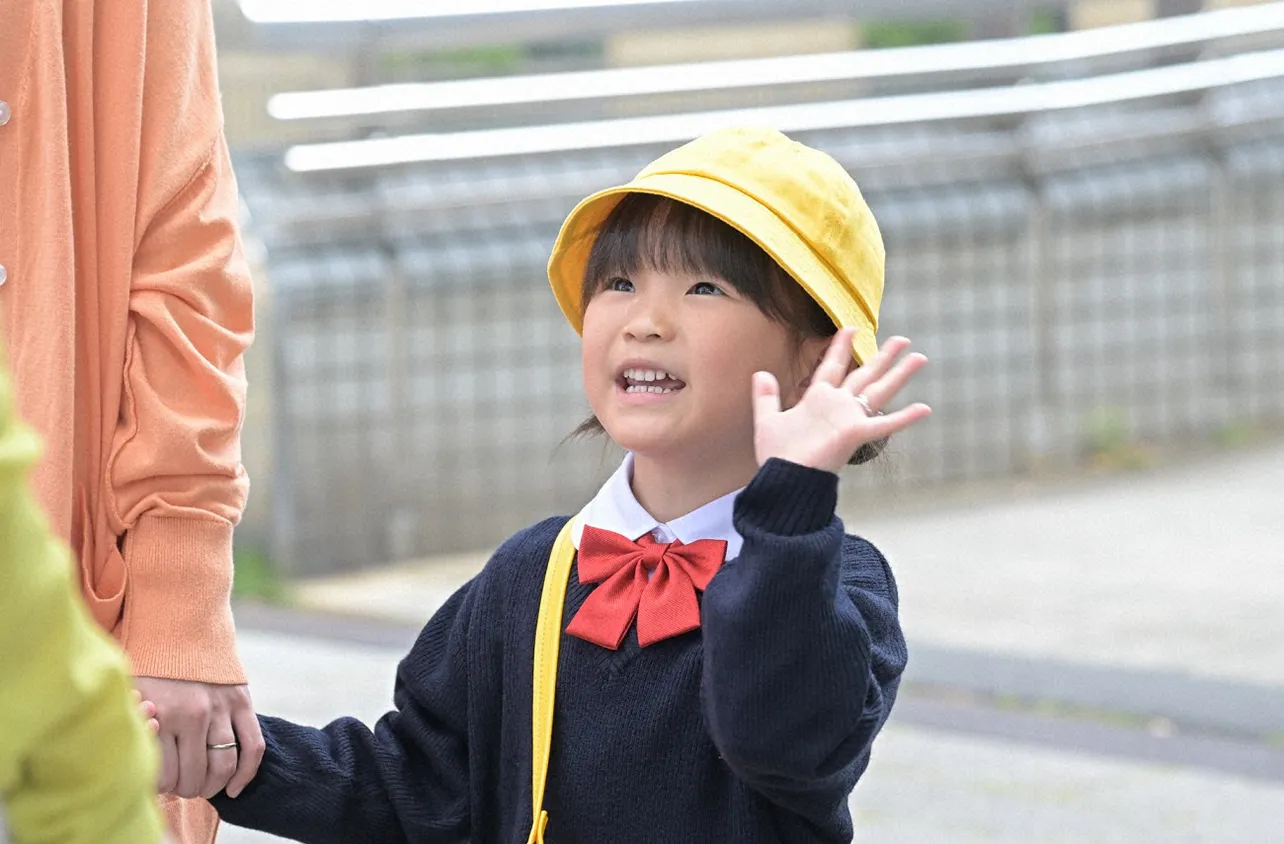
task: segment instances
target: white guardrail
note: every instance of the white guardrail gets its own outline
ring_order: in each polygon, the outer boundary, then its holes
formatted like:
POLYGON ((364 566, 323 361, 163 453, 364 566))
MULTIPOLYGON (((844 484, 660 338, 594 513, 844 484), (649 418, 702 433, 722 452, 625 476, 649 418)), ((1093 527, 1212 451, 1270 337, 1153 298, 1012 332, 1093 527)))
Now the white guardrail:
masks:
POLYGON ((298 145, 286 150, 285 163, 291 171, 302 172, 379 167, 399 164, 465 160, 666 143, 680 143, 718 128, 735 125, 767 125, 789 132, 911 124, 974 118, 1017 116, 1199 92, 1242 83, 1284 77, 1284 48, 1179 65, 1072 80, 927 94, 917 94, 828 102, 492 129, 298 145))
MULTIPOLYGON (((270 98, 267 109, 274 118, 287 121, 480 107, 498 107, 542 103, 565 103, 585 100, 909 77, 927 77, 973 71, 1025 71, 1059 64, 1185 47, 1196 47, 1227 38, 1284 33, 1284 1, 1077 32, 931 46, 615 69, 281 93, 270 98)), ((311 9, 316 3, 296 6, 311 9)))

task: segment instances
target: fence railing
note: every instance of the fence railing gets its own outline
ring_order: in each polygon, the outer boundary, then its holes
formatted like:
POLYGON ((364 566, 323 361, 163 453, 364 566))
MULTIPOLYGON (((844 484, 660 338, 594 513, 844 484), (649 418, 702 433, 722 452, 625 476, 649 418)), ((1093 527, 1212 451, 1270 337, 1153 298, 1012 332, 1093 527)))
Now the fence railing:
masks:
POLYGON ((534 155, 682 142, 716 129, 737 125, 769 125, 789 133, 1035 116, 1041 113, 1204 92, 1211 89, 1284 77, 1284 48, 1201 62, 1090 78, 996 88, 760 108, 686 113, 660 116, 417 135, 294 146, 285 153, 287 168, 302 172, 534 155))
POLYGON ((278 93, 268 103, 269 114, 280 120, 314 120, 395 115, 408 112, 432 113, 538 105, 545 114, 552 106, 589 101, 752 89, 754 97, 776 88, 845 83, 866 88, 879 81, 894 80, 902 85, 947 85, 1011 82, 1024 78, 1070 73, 1078 77, 1117 69, 1127 60, 1151 63, 1235 39, 1284 37, 1284 1, 1092 30, 932 46, 570 72, 278 93))

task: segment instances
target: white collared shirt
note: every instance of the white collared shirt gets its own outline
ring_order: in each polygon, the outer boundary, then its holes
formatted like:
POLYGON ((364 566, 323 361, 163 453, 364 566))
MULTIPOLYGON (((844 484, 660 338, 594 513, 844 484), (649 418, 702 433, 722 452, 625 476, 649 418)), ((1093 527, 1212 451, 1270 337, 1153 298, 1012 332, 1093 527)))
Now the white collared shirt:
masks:
POLYGON ((739 555, 744 538, 733 527, 734 500, 741 490, 736 490, 667 523, 659 522, 642 507, 631 490, 633 455, 628 453, 620 466, 606 482, 577 518, 572 530, 573 545, 579 549, 583 528, 587 525, 617 533, 633 541, 650 532, 657 542, 668 543, 676 539, 686 544, 702 539, 725 540, 727 544, 725 559, 733 559, 739 555))

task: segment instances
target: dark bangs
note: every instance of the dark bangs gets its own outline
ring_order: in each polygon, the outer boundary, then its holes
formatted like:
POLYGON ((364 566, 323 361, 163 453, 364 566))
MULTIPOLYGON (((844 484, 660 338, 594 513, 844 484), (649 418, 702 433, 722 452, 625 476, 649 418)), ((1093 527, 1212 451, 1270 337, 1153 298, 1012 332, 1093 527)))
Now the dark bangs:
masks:
POLYGON ((582 306, 586 306, 607 280, 618 276, 628 278, 643 270, 722 279, 754 303, 768 318, 790 327, 802 336, 831 336, 837 329, 826 313, 772 258, 747 236, 711 215, 692 206, 664 197, 641 193, 628 193, 606 218, 590 252, 582 284, 582 306))

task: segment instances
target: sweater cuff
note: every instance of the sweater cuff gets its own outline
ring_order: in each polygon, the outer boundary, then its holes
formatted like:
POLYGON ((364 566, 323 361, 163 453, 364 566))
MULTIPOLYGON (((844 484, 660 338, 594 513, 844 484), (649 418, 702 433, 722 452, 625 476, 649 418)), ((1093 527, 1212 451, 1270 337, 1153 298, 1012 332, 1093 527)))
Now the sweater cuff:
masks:
POLYGON ((230 523, 201 519, 143 516, 126 533, 123 553, 128 577, 122 643, 131 659, 135 675, 226 685, 241 685, 247 681, 236 652, 235 630, 230 603, 233 572, 232 539, 233 527, 230 523))
POLYGON ((778 458, 770 458, 761 467, 750 483, 737 498, 735 504, 735 522, 746 520, 762 531, 783 536, 795 536, 816 532, 828 526, 834 515, 837 503, 839 476, 834 473, 797 464, 778 458))

